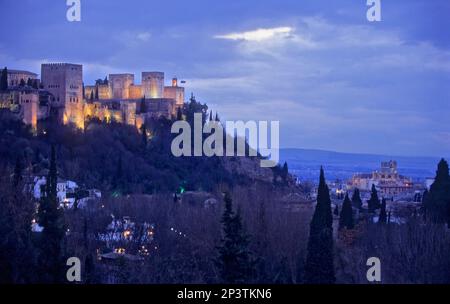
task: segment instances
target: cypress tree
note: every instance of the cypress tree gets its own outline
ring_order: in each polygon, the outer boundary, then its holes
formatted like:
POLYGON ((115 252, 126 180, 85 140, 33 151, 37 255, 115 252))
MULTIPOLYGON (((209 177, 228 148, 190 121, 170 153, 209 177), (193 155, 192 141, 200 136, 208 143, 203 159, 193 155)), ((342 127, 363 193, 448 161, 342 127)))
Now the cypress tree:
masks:
POLYGON ((40 263, 43 273, 43 281, 53 283, 63 282, 64 267, 63 256, 63 242, 65 235, 65 225, 62 211, 59 207, 57 196, 57 175, 55 149, 53 145, 51 151, 50 168, 46 183, 45 190, 40 201, 38 212, 39 225, 43 227, 41 238, 40 259, 40 263))
POLYGON ((16 158, 15 169, 14 167, 13 183, 14 187, 17 187, 21 181, 22 179, 22 166, 20 157, 19 156, 16 158))
MULTIPOLYGON (((32 84, 32 87, 37 90, 38 88, 39 90, 38 82, 37 78, 36 80, 35 78, 32 84)), ((83 96, 84 98, 84 95, 83 96)))
POLYGON ((177 120, 179 121, 183 120, 183 116, 182 112, 181 107, 178 107, 177 112, 177 120))
POLYGON ((99 100, 99 94, 98 85, 96 85, 95 90, 95 100, 99 100))
POLYGON ((420 210, 422 214, 424 219, 426 219, 426 212, 425 203, 427 199, 428 193, 428 189, 425 189, 425 190, 422 195, 422 199, 421 203, 420 210))
POLYGON ((221 220, 223 227, 223 237, 221 241, 221 245, 217 248, 218 252, 218 258, 214 261, 219 271, 221 282, 229 284, 237 284, 248 283, 254 272, 254 262, 251 253, 248 248, 249 244, 249 240, 243 228, 240 212, 234 213, 232 206, 232 200, 229 194, 227 192, 224 199, 225 207, 221 220))
POLYGON ((342 207, 341 213, 340 214, 339 225, 339 229, 345 228, 349 229, 353 229, 354 227, 353 214, 352 203, 349 198, 348 194, 346 194, 342 207))
POLYGON ((387 223, 387 219, 386 204, 386 199, 383 198, 382 200, 380 212, 378 223, 387 223))
POLYGON ((147 108, 145 100, 145 95, 141 100, 140 107, 140 111, 141 113, 145 113, 147 112, 147 108))
POLYGON ((32 79, 30 78, 28 78, 27 81, 26 85, 30 87, 32 87, 33 83, 32 79))
POLYGON ((360 190, 357 188, 355 188, 352 195, 352 201, 353 207, 354 207, 360 210, 361 208, 362 210, 362 200, 360 196, 360 190))
POLYGON ((6 66, 2 71, 0 79, 0 91, 4 91, 8 89, 8 79, 7 74, 8 74, 6 66))
POLYGON ((376 188, 374 184, 372 184, 371 195, 371 196, 368 202, 368 208, 370 213, 372 213, 376 210, 380 208, 380 202, 376 188))
POLYGON ((20 87, 24 87, 26 84, 25 80, 22 78, 20 81, 20 87))
POLYGON ((426 195, 424 202, 425 210, 429 219, 436 223, 443 223, 447 222, 450 229, 450 183, 449 166, 447 162, 442 158, 440 162, 439 162, 434 183, 431 185, 430 190, 426 195))
POLYGON ((146 148, 147 146, 148 141, 147 136, 147 131, 145 123, 144 123, 141 128, 142 134, 142 139, 143 147, 146 148))
POLYGON ((335 277, 333 259, 333 236, 331 204, 328 187, 325 181, 323 168, 321 166, 320 175, 320 180, 319 184, 316 208, 310 225, 310 231, 307 249, 307 255, 305 269, 305 282, 309 284, 333 284, 335 281, 335 277))
POLYGON ((94 93, 92 90, 90 96, 90 101, 94 101, 94 93))
POLYGON ((284 182, 285 180, 286 182, 289 173, 288 166, 287 162, 284 162, 284 164, 282 168, 281 175, 281 176, 284 182))

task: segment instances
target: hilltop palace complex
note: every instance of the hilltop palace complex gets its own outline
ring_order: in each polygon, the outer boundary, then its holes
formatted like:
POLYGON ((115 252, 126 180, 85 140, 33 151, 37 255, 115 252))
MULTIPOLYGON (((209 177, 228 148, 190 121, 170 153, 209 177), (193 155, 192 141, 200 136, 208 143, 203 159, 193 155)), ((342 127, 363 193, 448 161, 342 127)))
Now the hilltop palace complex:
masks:
POLYGON ((136 84, 134 74, 110 74, 107 79, 96 81, 95 85, 83 86, 83 66, 78 64, 60 63, 41 64, 41 78, 39 79, 37 74, 27 71, 7 70, 7 78, 8 88, 0 92, 0 108, 8 109, 20 116, 24 123, 30 125, 36 131, 38 121, 54 116, 61 122, 65 124, 71 123, 82 130, 87 119, 97 118, 103 121, 114 121, 140 127, 148 117, 171 116, 176 115, 177 109, 184 104, 184 87, 178 86, 178 80, 173 78, 170 86, 164 86, 164 72, 142 72, 142 79, 141 84, 136 84))

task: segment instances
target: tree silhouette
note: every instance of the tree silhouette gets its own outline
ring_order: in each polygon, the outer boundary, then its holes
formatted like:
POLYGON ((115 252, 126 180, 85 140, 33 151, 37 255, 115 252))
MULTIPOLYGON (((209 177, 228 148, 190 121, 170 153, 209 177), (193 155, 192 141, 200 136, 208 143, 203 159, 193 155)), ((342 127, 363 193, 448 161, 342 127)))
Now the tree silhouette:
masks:
POLYGON ((55 149, 53 145, 51 148, 50 168, 46 183, 45 190, 40 201, 38 212, 38 219, 39 225, 43 227, 40 246, 40 264, 42 267, 43 282, 56 283, 63 282, 64 264, 63 259, 64 253, 63 246, 63 242, 65 235, 65 228, 64 219, 62 211, 59 207, 57 196, 57 175, 55 149))
POLYGON ((223 237, 221 241, 221 245, 217 248, 219 255, 215 262, 220 274, 220 281, 229 284, 237 284, 248 283, 254 272, 254 262, 251 253, 248 248, 249 244, 249 240, 243 228, 241 216, 239 211, 235 214, 232 205, 232 200, 228 192, 226 193, 224 198, 225 206, 221 221, 223 226, 223 237))
POLYGON ((346 194, 340 215, 339 224, 339 229, 345 228, 349 229, 353 229, 354 227, 353 214, 352 203, 349 198, 348 194, 346 194))
POLYGON ((426 194, 424 202, 425 211, 429 219, 436 223, 443 223, 447 222, 450 229, 450 183, 449 166, 447 162, 442 158, 440 162, 439 162, 434 183, 430 186, 430 191, 426 194))
POLYGON ((323 168, 321 166, 319 184, 316 208, 310 226, 310 231, 307 249, 307 255, 305 269, 305 282, 309 284, 332 284, 335 282, 335 278, 333 258, 333 236, 331 204, 328 187, 325 181, 323 168))
POLYGON ((360 190, 357 188, 355 188, 352 195, 352 201, 353 207, 358 208, 356 209, 361 209, 362 207, 362 200, 360 196, 360 190))
POLYGON ((376 210, 380 208, 380 202, 376 188, 374 184, 372 184, 371 195, 371 196, 368 202, 368 208, 370 213, 374 213, 375 211, 376 210))

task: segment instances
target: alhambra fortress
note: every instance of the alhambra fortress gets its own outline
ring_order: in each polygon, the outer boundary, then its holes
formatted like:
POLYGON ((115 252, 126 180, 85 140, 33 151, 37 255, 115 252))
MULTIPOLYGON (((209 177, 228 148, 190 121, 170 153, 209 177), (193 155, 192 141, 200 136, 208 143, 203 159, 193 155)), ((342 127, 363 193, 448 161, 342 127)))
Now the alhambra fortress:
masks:
POLYGON ((83 66, 78 64, 60 63, 47 63, 41 65, 41 74, 39 79, 37 74, 28 71, 12 70, 7 69, 7 89, 0 91, 0 108, 8 109, 19 116, 25 124, 29 125, 36 131, 38 121, 54 116, 63 124, 73 124, 80 129, 84 129, 85 121, 94 118, 109 122, 114 121, 131 125, 140 128, 147 118, 163 116, 172 117, 183 104, 185 92, 184 87, 178 86, 178 78, 173 78, 170 86, 165 86, 164 72, 142 72, 142 79, 141 84, 136 84, 134 74, 111 74, 103 80, 97 80, 95 84, 84 86, 83 79, 83 66))

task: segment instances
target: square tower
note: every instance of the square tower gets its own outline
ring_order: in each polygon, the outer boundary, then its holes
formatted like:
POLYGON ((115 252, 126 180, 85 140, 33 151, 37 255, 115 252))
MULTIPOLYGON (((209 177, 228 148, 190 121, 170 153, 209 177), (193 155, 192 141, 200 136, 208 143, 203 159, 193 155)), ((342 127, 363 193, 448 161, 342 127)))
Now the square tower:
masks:
POLYGON ((129 99, 130 93, 130 86, 134 84, 134 74, 130 74, 126 73, 124 74, 110 74, 109 77, 109 83, 111 87, 112 98, 115 99, 129 99))
POLYGON ((164 87, 164 98, 174 99, 176 102, 174 106, 179 107, 183 106, 184 102, 185 91, 184 87, 178 86, 178 80, 177 78, 173 78, 172 80, 172 84, 173 85, 164 87))
POLYGON ((41 64, 41 73, 42 83, 45 89, 53 95, 53 99, 52 101, 54 105, 64 107, 64 111, 63 120, 64 124, 71 123, 75 124, 79 128, 84 128, 84 118, 83 109, 84 103, 82 93, 83 80, 82 75, 82 65, 66 63, 41 64))
POLYGON ((162 72, 142 72, 142 91, 145 98, 163 98, 164 90, 164 73, 162 72))

